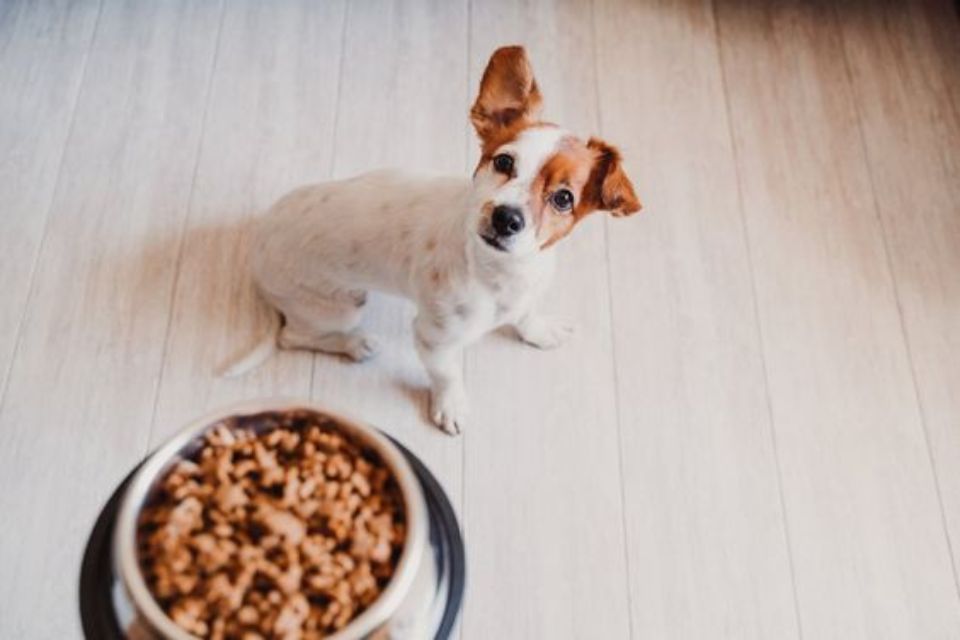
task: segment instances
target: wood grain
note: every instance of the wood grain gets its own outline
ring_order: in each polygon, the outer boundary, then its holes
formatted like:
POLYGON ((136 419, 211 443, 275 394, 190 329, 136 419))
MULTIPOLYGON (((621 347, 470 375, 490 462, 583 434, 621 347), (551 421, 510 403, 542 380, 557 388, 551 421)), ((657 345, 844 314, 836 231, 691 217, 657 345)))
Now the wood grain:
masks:
POLYGON ((58 185, 53 197, 47 229, 0 418, 0 485, 20 488, 1 492, 0 564, 3 568, 0 617, 4 637, 78 637, 76 586, 81 551, 101 505, 145 450, 159 372, 177 255, 173 248, 185 217, 220 15, 218 3, 181 1, 164 3, 105 2, 90 54, 58 185))
POLYGON ((3 258, 0 262, 0 291, 4 291, 5 301, 0 307, 0 395, 5 387, 44 232, 82 78, 100 7, 95 2, 33 2, 26 0, 0 4, 0 77, 3 89, 0 93, 0 191, 3 195, 0 236, 8 241, 3 242, 3 258))
POLYGON ((596 22, 603 134, 622 146, 645 208, 634 221, 609 220, 609 259, 633 618, 637 637, 716 638, 789 638, 798 636, 794 597, 748 253, 745 243, 712 11, 701 2, 636 3, 609 1, 597 3, 596 22))
MULTIPOLYGON (((521 344, 507 332, 491 336, 467 352, 466 383, 471 402, 470 420, 465 431, 465 527, 473 586, 464 613, 464 636, 474 638, 624 638, 630 635, 627 571, 621 504, 614 378, 611 355, 609 299, 602 217, 587 220, 556 248, 560 255, 554 284, 543 307, 548 312, 571 318, 578 326, 577 335, 559 349, 546 353, 521 344)), ((574 2, 475 3, 471 15, 471 99, 490 53, 501 44, 526 45, 545 101, 545 118, 585 135, 598 130, 590 6, 574 2)))
POLYGON ((883 3, 880 8, 861 3, 837 7, 878 212, 882 223, 913 366, 914 375, 951 541, 954 578, 957 582, 960 542, 960 449, 960 345, 960 113, 957 101, 960 96, 960 40, 952 3, 948 2, 914 3, 883 3))
POLYGON ((958 604, 945 536, 891 276, 857 126, 857 113, 845 69, 843 47, 828 5, 719 2, 718 9, 721 49, 754 275, 803 633, 815 638, 859 638, 950 637, 958 628, 958 604))

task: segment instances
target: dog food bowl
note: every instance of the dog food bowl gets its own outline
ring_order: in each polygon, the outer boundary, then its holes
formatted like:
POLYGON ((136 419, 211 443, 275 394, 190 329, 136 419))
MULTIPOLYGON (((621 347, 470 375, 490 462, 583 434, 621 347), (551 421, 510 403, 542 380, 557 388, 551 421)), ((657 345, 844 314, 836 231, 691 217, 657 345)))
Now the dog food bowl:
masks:
POLYGON ((444 491, 429 470, 406 448, 378 430, 305 401, 280 399, 242 403, 203 417, 172 437, 129 474, 102 510, 88 542, 81 569, 80 602, 83 632, 89 640, 130 638, 188 640, 194 637, 172 622, 150 594, 137 559, 137 517, 156 484, 176 462, 196 451, 207 431, 222 420, 301 411, 328 418, 350 438, 376 452, 395 478, 405 505, 406 535, 400 557, 389 583, 373 603, 336 634, 328 636, 331 640, 381 640, 403 638, 445 640, 451 636, 462 601, 465 579, 465 553, 456 516, 444 491))

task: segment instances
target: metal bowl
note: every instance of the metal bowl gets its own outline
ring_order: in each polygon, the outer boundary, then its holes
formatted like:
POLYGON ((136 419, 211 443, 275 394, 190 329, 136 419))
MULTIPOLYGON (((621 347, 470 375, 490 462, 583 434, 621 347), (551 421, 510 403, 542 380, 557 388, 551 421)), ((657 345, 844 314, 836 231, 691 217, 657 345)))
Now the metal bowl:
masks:
MULTIPOLYGON (((377 600, 330 639, 343 640, 445 637, 452 625, 450 618, 451 569, 457 564, 450 559, 450 520, 453 516, 444 498, 447 513, 435 513, 434 500, 425 500, 423 468, 416 474, 410 463, 423 467, 408 451, 374 428, 306 401, 286 399, 274 399, 241 403, 210 414, 194 422, 172 437, 145 461, 129 482, 122 496, 112 538, 113 573, 118 583, 113 590, 113 607, 119 625, 127 637, 190 640, 192 636, 173 622, 152 597, 140 568, 137 556, 137 520, 141 510, 157 483, 176 462, 196 451, 203 435, 217 423, 227 418, 304 411, 330 418, 349 436, 376 451, 395 477, 403 498, 407 525, 406 540, 393 576, 377 600)), ((461 563, 458 580, 462 582, 462 546, 454 519, 453 525, 461 563)), ((455 616, 462 590, 461 583, 456 589, 455 616)))

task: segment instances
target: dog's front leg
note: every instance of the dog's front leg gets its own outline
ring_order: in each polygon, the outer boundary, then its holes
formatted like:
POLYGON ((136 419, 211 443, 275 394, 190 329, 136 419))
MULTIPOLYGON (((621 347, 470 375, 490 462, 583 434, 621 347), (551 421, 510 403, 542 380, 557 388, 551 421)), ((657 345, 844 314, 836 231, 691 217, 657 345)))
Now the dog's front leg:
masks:
POLYGON ((467 409, 467 400, 463 382, 463 343, 446 336, 436 323, 419 315, 414 325, 417 350, 431 381, 431 393, 430 416, 433 422, 447 433, 453 435, 459 434, 464 425, 467 409))
POLYGON ((567 340, 575 332, 575 325, 564 318, 539 314, 531 311, 522 316, 514 325, 518 335, 522 341, 540 349, 551 349, 557 347, 567 340))

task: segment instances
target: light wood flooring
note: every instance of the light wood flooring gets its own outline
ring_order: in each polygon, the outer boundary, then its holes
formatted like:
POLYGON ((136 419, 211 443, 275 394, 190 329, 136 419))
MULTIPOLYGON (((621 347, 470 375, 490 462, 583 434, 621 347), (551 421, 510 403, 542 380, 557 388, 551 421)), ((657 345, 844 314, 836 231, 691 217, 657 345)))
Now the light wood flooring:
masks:
POLYGON ((189 419, 235 400, 276 395, 309 397, 359 415, 398 437, 422 457, 442 481, 461 515, 469 556, 469 585, 459 631, 464 639, 960 639, 960 30, 953 2, 681 0, 508 1, 0 0, 0 580, 0 638, 78 638, 77 575, 84 542, 101 505, 132 465, 189 419), (552 120, 621 145, 646 210, 624 221, 595 216, 560 246, 560 270, 546 307, 575 320, 580 331, 562 350, 538 353, 496 333, 470 350, 464 364, 472 405, 471 423, 459 439, 444 435, 425 422, 426 379, 412 348, 409 306, 378 298, 366 324, 386 344, 381 356, 360 366, 306 353, 282 353, 251 376, 217 379, 215 369, 254 341, 266 326, 245 274, 244 230, 252 218, 292 186, 388 165, 466 175, 478 155, 466 115, 489 52, 509 42, 528 46, 552 120))

